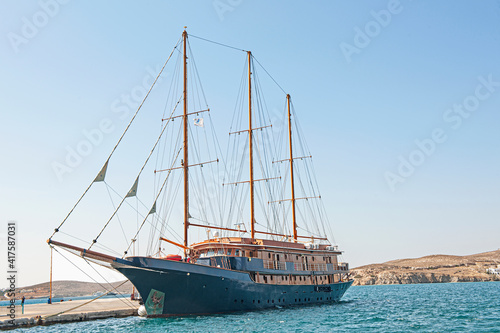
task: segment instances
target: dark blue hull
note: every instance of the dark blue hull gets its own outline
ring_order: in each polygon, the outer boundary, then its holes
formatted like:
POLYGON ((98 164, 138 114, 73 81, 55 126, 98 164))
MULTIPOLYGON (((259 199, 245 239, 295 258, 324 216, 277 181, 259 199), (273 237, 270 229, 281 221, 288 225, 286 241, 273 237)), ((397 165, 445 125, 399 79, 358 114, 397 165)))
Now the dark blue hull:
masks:
POLYGON ((208 314, 263 309, 272 307, 324 303, 339 301, 345 292, 351 285, 353 281, 319 285, 292 285, 256 283, 251 279, 249 273, 181 262, 142 257, 135 257, 130 260, 118 260, 112 265, 130 280, 137 289, 144 301, 149 316, 172 316, 208 314))

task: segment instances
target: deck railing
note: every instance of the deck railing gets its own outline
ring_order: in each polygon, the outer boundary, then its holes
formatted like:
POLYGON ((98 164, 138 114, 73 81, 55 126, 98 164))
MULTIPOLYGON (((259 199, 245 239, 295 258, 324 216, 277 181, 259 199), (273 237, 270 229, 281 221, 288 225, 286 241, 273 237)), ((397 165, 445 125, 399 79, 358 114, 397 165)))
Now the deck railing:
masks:
POLYGON ((310 270, 315 271, 328 271, 328 268, 327 264, 322 263, 320 264, 309 264, 309 266, 310 270))
POLYGON ((300 263, 294 263, 294 267, 295 271, 306 271, 308 270, 307 265, 308 264, 300 263))
MULTIPOLYGON (((343 263, 337 265, 322 263, 294 263, 294 271, 316 271, 323 272, 344 271, 348 271, 348 265, 343 263)), ((280 270, 286 270, 286 262, 267 260, 263 260, 263 269, 280 270)))
POLYGON ((268 260, 263 260, 263 265, 264 269, 282 270, 286 270, 286 263, 284 262, 268 260))

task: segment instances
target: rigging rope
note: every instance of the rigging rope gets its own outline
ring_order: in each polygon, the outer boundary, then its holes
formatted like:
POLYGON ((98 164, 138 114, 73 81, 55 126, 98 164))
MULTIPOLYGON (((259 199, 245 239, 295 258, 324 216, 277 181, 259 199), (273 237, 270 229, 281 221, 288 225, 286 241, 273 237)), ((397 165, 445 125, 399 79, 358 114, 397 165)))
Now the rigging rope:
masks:
MULTIPOLYGON (((179 155, 182 150, 182 147, 178 152, 166 177, 156 197, 154 203, 158 199, 172 171, 172 168, 175 163, 176 162, 179 155)), ((137 239, 136 238, 146 221, 149 215, 150 214, 148 214, 143 221, 137 231, 133 238, 133 239, 137 239)), ((131 241, 131 242, 124 253, 125 256, 133 243, 133 241, 131 241)))
MULTIPOLYGON (((91 276, 79 267, 73 262, 56 249, 58 248, 53 246, 49 246, 53 249, 66 260, 74 266, 93 281, 100 286, 105 290, 107 290, 107 288, 96 280, 91 276)), ((73 310, 79 307, 89 303, 101 297, 114 290, 117 291, 116 289, 118 288, 125 283, 129 281, 127 280, 124 281, 119 285, 108 291, 107 293, 100 296, 86 303, 76 307, 72 309, 66 310, 62 312, 44 317, 46 318, 64 313, 65 312, 73 310)), ((128 303, 121 299, 123 303, 132 308, 135 308, 130 302, 128 303)), ((80 256, 65 249, 67 251, 72 254, 77 256, 80 257, 80 256)), ((110 284, 109 281, 108 284, 110 284)))
POLYGON ((200 37, 189 34, 190 37, 193 37, 202 40, 212 43, 229 48, 234 49, 240 51, 246 52, 248 51, 240 48, 239 48, 228 45, 221 43, 210 40, 200 37))
MULTIPOLYGON (((139 178, 141 174, 148 162, 160 140, 167 126, 170 122, 171 117, 165 125, 158 138, 145 161, 138 174, 136 182, 139 178)), ((90 250, 92 246, 96 243, 98 239, 109 224, 112 219, 116 214, 119 209, 127 197, 128 196, 124 196, 122 200, 112 215, 107 222, 93 241, 89 247, 88 250, 90 250)))
POLYGON ((273 81, 281 90, 286 96, 287 93, 285 91, 278 83, 270 74, 256 58, 252 55, 252 57, 266 73, 273 81))
MULTIPOLYGON (((178 45, 179 45, 180 39, 179 39, 171 53, 167 59, 159 73, 155 79, 149 90, 133 116, 129 123, 116 144, 103 166, 106 165, 123 138, 126 133, 142 107, 145 101, 161 75, 164 69, 171 57, 178 45)), ((89 190, 95 181, 95 177, 90 184, 81 196, 67 215, 49 238, 50 241, 54 235, 56 234, 72 213, 76 207, 89 190)))

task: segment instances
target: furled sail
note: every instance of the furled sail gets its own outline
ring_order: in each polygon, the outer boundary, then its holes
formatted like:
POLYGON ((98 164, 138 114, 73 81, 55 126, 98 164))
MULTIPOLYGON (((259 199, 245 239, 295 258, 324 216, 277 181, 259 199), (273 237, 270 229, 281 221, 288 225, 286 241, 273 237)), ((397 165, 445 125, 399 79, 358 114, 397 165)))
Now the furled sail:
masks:
POLYGON ((137 192, 138 184, 139 177, 137 177, 132 187, 127 194, 126 197, 131 197, 136 196, 137 192))
POLYGON ((99 173, 96 177, 94 181, 95 182, 99 182, 104 181, 106 172, 107 170, 109 160, 108 159, 99 173))

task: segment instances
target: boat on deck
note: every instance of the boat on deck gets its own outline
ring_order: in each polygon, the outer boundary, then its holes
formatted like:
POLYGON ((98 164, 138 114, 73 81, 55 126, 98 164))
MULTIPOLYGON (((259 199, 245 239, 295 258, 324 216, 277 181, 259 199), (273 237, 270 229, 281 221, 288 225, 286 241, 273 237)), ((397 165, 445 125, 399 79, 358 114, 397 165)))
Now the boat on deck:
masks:
MULTIPOLYGON (((163 124, 173 122, 174 118, 181 118, 182 144, 166 169, 154 169, 155 177, 162 172, 167 176, 157 183, 155 195, 135 233, 123 256, 112 255, 91 248, 100 244, 100 236, 113 219, 124 201, 137 195, 138 189, 137 183, 143 167, 131 188, 120 196, 120 203, 97 236, 85 247, 72 244, 54 239, 82 198, 77 203, 48 240, 49 246, 65 249, 86 260, 103 264, 121 273, 130 280, 141 296, 148 317, 196 315, 254 310, 283 306, 295 306, 338 302, 353 282, 350 276, 348 264, 338 259, 342 254, 337 245, 332 244, 326 234, 299 227, 323 219, 323 210, 305 209, 298 213, 298 201, 307 201, 309 205, 322 199, 319 195, 297 197, 295 168, 298 161, 312 156, 294 155, 292 144, 292 127, 291 96, 286 94, 285 132, 287 157, 281 161, 275 156, 265 162, 284 164, 287 170, 277 176, 264 167, 257 176, 254 171, 255 149, 262 153, 261 140, 256 137, 256 132, 266 130, 268 126, 254 123, 255 107, 259 103, 255 93, 258 85, 254 81, 253 54, 246 50, 247 70, 245 99, 243 104, 248 105, 247 129, 231 133, 246 134, 244 149, 238 148, 231 150, 248 155, 249 180, 218 184, 223 188, 230 188, 226 205, 222 205, 225 212, 218 222, 214 219, 195 219, 190 213, 193 176, 189 174, 191 169, 219 163, 220 159, 190 163, 191 157, 188 151, 190 137, 189 117, 195 115, 194 126, 204 127, 203 118, 199 118, 199 114, 210 110, 188 110, 188 35, 185 29, 175 49, 179 52, 183 75, 182 92, 169 117, 162 119, 163 124), (161 245, 148 247, 150 252, 143 255, 129 255, 145 225, 151 224, 152 215, 158 214, 157 204, 169 176, 178 169, 182 172, 182 196, 178 192, 176 200, 183 200, 182 224, 184 233, 181 241, 176 241, 166 235, 166 227, 151 227, 150 235, 159 242, 179 249, 177 254, 164 255, 161 245), (269 214, 256 212, 256 183, 266 183, 275 189, 258 194, 267 198, 260 203, 266 207, 281 206, 269 214), (207 238, 188 244, 189 228, 201 228, 207 232, 207 238), (173 113, 182 102, 184 109, 180 116, 173 113), (273 181, 282 182, 286 179, 286 188, 274 185, 273 181), (310 218, 304 217, 307 211, 320 215, 310 218), (286 204, 282 214, 275 213, 286 204), (272 197, 278 191, 282 198, 272 197), (182 161, 177 160, 182 150, 182 161)), ((84 193, 83 197, 92 185, 103 181, 114 150, 84 193)), ((166 214, 172 213, 172 206, 164 206, 166 214)), ((210 200, 223 200, 215 194, 210 200)), ((161 218, 159 223, 165 223, 166 218, 161 218)), ((318 223, 329 223, 323 220, 318 223)))

